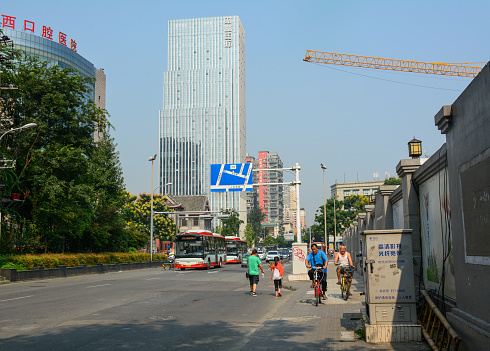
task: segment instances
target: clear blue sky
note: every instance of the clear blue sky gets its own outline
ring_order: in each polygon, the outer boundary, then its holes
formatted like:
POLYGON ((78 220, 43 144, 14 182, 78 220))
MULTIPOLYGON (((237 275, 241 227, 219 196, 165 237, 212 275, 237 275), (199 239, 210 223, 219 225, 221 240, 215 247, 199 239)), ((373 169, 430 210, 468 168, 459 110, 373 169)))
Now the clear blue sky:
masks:
MULTIPOLYGON (((24 19, 62 31, 77 41, 79 53, 100 68, 104 68, 107 78, 107 108, 110 114, 127 188, 131 193, 151 192, 151 165, 147 158, 158 152, 158 112, 162 106, 163 74, 167 65, 167 24, 170 19, 239 15, 246 34, 247 152, 256 156, 263 150, 279 153, 285 166, 301 164, 301 201, 306 210, 314 211, 323 203, 323 181, 320 163, 326 164, 327 197, 334 182, 371 180, 375 171, 383 178, 386 172, 396 175, 395 168, 400 159, 408 158, 407 144, 414 136, 423 141, 423 151, 430 155, 446 141, 434 125, 434 116, 443 105, 453 103, 472 79, 306 63, 302 61, 307 49, 379 57, 432 62, 487 62, 490 58, 490 48, 488 44, 490 1, 484 1, 257 1, 161 1, 86 0, 82 1, 16 0, 0 4, 0 13, 17 17, 17 30, 22 24, 24 19)), ((313 217, 309 215, 306 223, 311 226, 313 217)))

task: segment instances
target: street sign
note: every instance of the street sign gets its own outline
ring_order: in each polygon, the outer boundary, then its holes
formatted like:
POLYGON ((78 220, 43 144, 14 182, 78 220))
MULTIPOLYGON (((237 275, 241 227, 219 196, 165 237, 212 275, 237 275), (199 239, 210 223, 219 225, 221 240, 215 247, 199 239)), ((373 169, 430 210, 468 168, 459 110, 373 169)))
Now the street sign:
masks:
POLYGON ((243 164, 211 164, 211 184, 210 191, 214 192, 249 191, 253 191, 252 169, 252 165, 248 162, 243 164))

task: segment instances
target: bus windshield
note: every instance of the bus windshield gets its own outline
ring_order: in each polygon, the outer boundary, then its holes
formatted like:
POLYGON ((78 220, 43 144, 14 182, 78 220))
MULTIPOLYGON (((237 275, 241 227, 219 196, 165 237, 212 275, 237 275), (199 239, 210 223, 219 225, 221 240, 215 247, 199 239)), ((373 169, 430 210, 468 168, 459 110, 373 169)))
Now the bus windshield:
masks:
POLYGON ((238 254, 237 245, 236 243, 231 243, 227 242, 226 247, 227 245, 227 254, 232 255, 236 255, 238 254))
POLYGON ((203 248, 202 241, 200 237, 186 236, 182 236, 184 237, 179 237, 177 242, 176 249, 176 258, 181 257, 203 257, 203 248))

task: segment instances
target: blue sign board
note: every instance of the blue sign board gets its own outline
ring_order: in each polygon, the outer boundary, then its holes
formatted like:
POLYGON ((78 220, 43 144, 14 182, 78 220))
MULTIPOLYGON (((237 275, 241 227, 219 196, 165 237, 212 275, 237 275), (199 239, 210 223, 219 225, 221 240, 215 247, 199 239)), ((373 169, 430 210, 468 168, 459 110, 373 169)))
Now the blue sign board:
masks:
POLYGON ((249 162, 243 164, 211 164, 211 192, 220 192, 243 191, 253 191, 252 166, 249 162))

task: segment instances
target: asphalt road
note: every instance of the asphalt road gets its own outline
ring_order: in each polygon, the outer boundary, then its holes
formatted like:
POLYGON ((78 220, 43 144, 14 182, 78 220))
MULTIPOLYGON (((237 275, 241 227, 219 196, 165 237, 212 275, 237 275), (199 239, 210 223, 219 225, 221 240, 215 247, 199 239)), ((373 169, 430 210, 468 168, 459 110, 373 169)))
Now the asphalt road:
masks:
POLYGON ((245 276, 246 268, 229 264, 220 269, 179 271, 175 270, 149 269, 65 278, 38 280, 0 285, 0 350, 125 350, 174 349, 235 350, 246 349, 253 333, 261 328, 268 317, 274 314, 292 296, 285 293, 283 298, 274 298, 273 284, 269 280, 268 271, 259 284, 257 297, 249 296, 249 284, 245 276))

